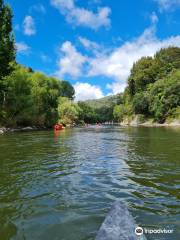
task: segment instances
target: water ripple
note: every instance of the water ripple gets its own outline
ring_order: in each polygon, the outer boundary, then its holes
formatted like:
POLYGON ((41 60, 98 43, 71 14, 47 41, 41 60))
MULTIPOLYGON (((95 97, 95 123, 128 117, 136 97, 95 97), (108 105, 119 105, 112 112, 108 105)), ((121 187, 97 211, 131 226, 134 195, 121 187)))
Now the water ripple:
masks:
POLYGON ((179 194, 180 180, 179 182, 180 137, 179 132, 170 129, 126 128, 85 128, 64 130, 58 137, 49 131, 43 132, 15 134, 0 136, 0 222, 1 228, 0 233, 3 239, 9 239, 42 240, 57 239, 74 240, 93 240, 100 225, 113 202, 118 199, 126 203, 138 223, 143 226, 165 227, 170 226, 175 230, 173 236, 167 236, 166 240, 177 239, 178 234, 180 198, 179 194))

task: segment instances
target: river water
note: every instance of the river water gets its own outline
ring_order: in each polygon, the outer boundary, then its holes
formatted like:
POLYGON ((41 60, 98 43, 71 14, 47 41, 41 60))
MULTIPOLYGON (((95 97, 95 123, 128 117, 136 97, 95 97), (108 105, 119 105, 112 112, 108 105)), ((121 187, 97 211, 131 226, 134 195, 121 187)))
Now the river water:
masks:
POLYGON ((114 201, 121 200, 126 204, 136 221, 140 226, 153 229, 158 228, 173 229, 173 234, 148 234, 147 239, 179 240, 180 214, 180 197, 179 193, 180 185, 180 129, 163 128, 145 128, 93 127, 91 128, 77 128, 64 130, 58 135, 51 131, 6 134, 0 137, 0 240, 6 240, 10 239, 21 240, 87 240, 94 239, 99 228, 114 201))

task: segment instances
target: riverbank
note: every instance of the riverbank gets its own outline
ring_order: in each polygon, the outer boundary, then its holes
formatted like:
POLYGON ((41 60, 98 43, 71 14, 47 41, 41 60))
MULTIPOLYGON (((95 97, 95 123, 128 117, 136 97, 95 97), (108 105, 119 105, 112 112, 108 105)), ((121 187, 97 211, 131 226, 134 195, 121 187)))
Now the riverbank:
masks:
MULTIPOLYGON (((118 124, 116 124, 114 125, 125 127, 146 127, 180 127, 180 120, 178 120, 176 119, 170 122, 161 123, 153 122, 153 120, 141 121, 136 117, 134 119, 130 121, 127 119, 126 119, 118 124)), ((11 128, 1 127, 0 130, 0 135, 7 133, 19 132, 23 132, 34 131, 48 130, 50 128, 44 127, 34 127, 36 126, 30 127, 31 126, 27 127, 23 127, 11 128)), ((66 126, 66 128, 81 127, 85 125, 72 125, 70 126, 66 126)), ((64 126, 63 129, 65 128, 64 126)))
POLYGON ((178 119, 172 119, 163 123, 160 123, 156 122, 152 119, 146 119, 142 118, 142 115, 137 115, 132 118, 130 119, 127 118, 123 120, 120 124, 120 126, 135 126, 139 127, 137 126, 154 127, 180 127, 180 120, 178 119))
POLYGON ((0 130, 0 134, 10 133, 17 132, 22 132, 35 131, 46 130, 49 128, 45 127, 39 127, 31 126, 33 127, 28 126, 30 127, 23 127, 11 128, 1 127, 0 130))

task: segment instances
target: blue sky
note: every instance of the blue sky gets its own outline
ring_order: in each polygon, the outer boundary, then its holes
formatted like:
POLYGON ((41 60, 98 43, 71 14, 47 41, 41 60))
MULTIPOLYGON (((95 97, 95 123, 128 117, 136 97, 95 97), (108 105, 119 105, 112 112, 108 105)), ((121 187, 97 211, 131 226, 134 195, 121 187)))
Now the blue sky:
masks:
POLYGON ((92 0, 41 0, 37 1, 33 0, 24 1, 20 0, 6 0, 13 7, 14 17, 13 22, 18 52, 17 56, 18 62, 34 69, 59 78, 70 81, 75 87, 77 100, 83 100, 93 98, 99 98, 111 94, 115 94, 124 90, 129 73, 133 63, 143 56, 153 56, 156 51, 163 47, 167 47, 171 45, 180 47, 180 0, 92 0))

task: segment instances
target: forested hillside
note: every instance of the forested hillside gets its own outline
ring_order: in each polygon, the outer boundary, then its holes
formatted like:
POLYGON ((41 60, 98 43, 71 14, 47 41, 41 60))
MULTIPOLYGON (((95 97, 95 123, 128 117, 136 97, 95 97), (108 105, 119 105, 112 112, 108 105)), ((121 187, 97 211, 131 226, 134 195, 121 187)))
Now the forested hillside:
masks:
POLYGON ((80 119, 90 123, 112 121, 130 123, 134 118, 138 117, 139 122, 150 120, 153 122, 163 123, 166 121, 171 121, 174 119, 180 119, 180 48, 174 47, 170 47, 166 49, 162 49, 156 53, 154 57, 143 57, 133 65, 124 93, 114 96, 110 96, 97 100, 92 100, 78 103, 79 107, 83 110, 82 114, 80 115, 80 119))
POLYGON ((118 95, 104 97, 104 98, 93 100, 89 100, 82 102, 78 102, 78 105, 82 111, 80 118, 83 121, 89 123, 105 122, 109 121, 113 121, 114 117, 113 114, 113 110, 116 105, 122 103, 122 98, 121 94, 116 94, 118 95))
POLYGON ((118 121, 122 121, 126 118, 132 119, 135 114, 140 114, 142 119, 146 119, 150 118, 155 121, 162 123, 167 120, 176 119, 180 119, 180 48, 174 47, 170 47, 166 49, 162 49, 156 53, 154 57, 144 57, 135 63, 134 64, 131 70, 131 73, 128 79, 128 85, 122 97, 122 104, 117 105, 114 109, 114 118, 118 121))

